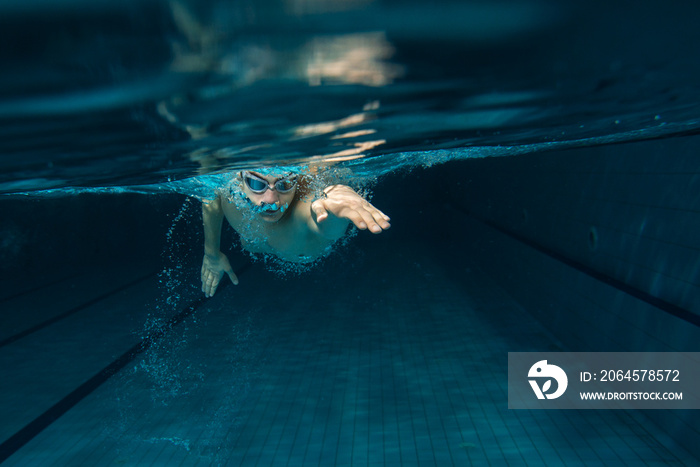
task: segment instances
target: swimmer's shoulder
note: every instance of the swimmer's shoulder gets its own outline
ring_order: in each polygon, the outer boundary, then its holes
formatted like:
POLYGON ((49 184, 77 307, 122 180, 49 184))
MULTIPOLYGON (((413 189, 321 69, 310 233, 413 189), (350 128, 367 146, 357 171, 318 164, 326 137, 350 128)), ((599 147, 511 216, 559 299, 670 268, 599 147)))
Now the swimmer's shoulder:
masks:
POLYGON ((221 202, 222 209, 225 216, 229 223, 236 229, 243 221, 243 215, 241 209, 236 200, 231 198, 228 194, 224 193, 219 193, 219 198, 221 202))
POLYGON ((291 213, 294 219, 293 220, 297 227, 302 228, 308 233, 316 235, 316 234, 320 235, 320 231, 316 222, 311 206, 314 200, 311 197, 305 196, 297 199, 291 213))

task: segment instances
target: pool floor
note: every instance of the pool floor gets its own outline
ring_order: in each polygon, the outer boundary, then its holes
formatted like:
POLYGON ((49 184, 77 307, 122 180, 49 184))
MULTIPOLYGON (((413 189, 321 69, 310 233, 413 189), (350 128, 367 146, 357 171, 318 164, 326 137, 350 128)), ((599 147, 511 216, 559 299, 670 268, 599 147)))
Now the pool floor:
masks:
MULTIPOLYGON (((698 462, 637 411, 520 411, 507 409, 507 352, 513 351, 565 350, 492 280, 468 263, 446 271, 439 255, 408 243, 389 248, 353 249, 300 277, 281 279, 256 264, 241 275, 239 287, 227 286, 120 371, 77 401, 67 412, 33 434, 4 464, 9 466, 120 465, 371 466, 526 465, 685 465, 698 462)), ((54 298, 53 309, 74 309, 71 315, 1 347, 0 362, 2 368, 0 442, 13 435, 148 334, 144 323, 171 315, 157 275, 141 270, 124 272, 107 286, 90 274, 73 279, 73 296, 95 296, 86 307, 76 310, 54 298), (98 287, 120 291, 109 295, 98 287)), ((12 299, 12 307, 34 306, 25 295, 12 299)), ((186 307, 189 299, 181 298, 172 308, 186 307)))

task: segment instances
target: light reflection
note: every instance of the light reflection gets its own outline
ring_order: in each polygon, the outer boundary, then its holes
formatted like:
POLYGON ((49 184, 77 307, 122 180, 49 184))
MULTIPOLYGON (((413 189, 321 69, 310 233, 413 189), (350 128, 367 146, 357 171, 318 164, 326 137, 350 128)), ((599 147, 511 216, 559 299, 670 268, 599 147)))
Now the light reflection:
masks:
POLYGON ((367 141, 354 143, 354 147, 329 154, 312 158, 312 161, 335 162, 339 162, 353 160, 365 157, 364 152, 386 143, 386 140, 378 140, 374 141, 367 141))
POLYGON ((364 113, 360 113, 358 114, 354 114, 337 121, 325 122, 310 124, 297 127, 293 131, 294 138, 306 138, 331 133, 343 128, 359 125, 373 118, 370 114, 364 113))
POLYGON ((388 61, 395 53, 393 46, 389 43, 383 32, 376 32, 327 37, 318 37, 309 42, 301 52, 302 57, 306 58, 306 72, 308 83, 313 86, 332 84, 357 84, 369 86, 384 86, 390 84, 403 75, 404 71, 402 66, 388 61))
POLYGON ((360 130, 346 133, 339 135, 337 135, 330 138, 332 139, 337 139, 354 138, 356 137, 368 135, 376 133, 376 130, 372 129, 368 129, 364 130, 360 130))
MULTIPOLYGON (((374 101, 363 106, 363 112, 335 121, 305 125, 298 127, 294 130, 292 140, 325 135, 347 128, 363 124, 376 118, 372 111, 378 110, 380 106, 379 101, 374 101)), ((386 143, 385 139, 366 141, 354 142, 351 147, 323 155, 312 156, 304 162, 313 165, 325 165, 358 159, 365 157, 364 153, 386 143)), ((366 128, 331 136, 329 140, 342 140, 347 144, 352 139, 375 134, 377 130, 370 128, 366 128)))
MULTIPOLYGON (((169 70, 179 73, 213 73, 230 78, 228 84, 218 83, 212 98, 234 91, 258 81, 269 79, 295 79, 316 86, 330 84, 356 84, 375 87, 389 85, 404 74, 403 66, 389 61, 396 53, 383 31, 307 36, 293 35, 281 41, 269 36, 238 38, 218 20, 205 20, 194 13, 184 0, 171 0, 169 4, 173 22, 182 35, 171 42, 173 57, 169 70)), ((335 1, 321 0, 292 0, 286 4, 299 15, 316 12, 361 9, 369 4, 369 0, 335 1)), ((206 94, 206 90, 201 90, 199 94, 206 94)))
MULTIPOLYGON (((169 0, 174 23, 181 34, 171 44, 173 55, 170 70, 176 73, 197 74, 207 77, 202 86, 185 94, 177 94, 157 104, 157 111, 163 119, 187 133, 200 146, 188 153, 189 159, 198 163, 200 174, 223 169, 244 154, 249 161, 257 154, 263 158, 275 152, 280 159, 287 159, 298 151, 299 145, 286 149, 285 143, 300 144, 300 140, 325 137, 317 146, 330 153, 307 158, 310 163, 331 163, 364 157, 364 153, 387 142, 374 136, 373 141, 358 141, 376 133, 377 129, 365 128, 374 119, 381 104, 376 100, 367 101, 360 112, 338 108, 338 119, 306 124, 293 123, 282 129, 275 120, 274 126, 269 118, 254 119, 256 109, 231 108, 248 89, 258 93, 270 86, 274 90, 293 81, 309 86, 348 85, 373 87, 386 86, 404 75, 404 67, 390 61, 396 52, 383 31, 329 34, 278 36, 235 36, 233 27, 224 27, 225 19, 204 16, 187 0, 169 0), (265 140, 255 141, 255 133, 265 140)), ((302 16, 362 9, 374 0, 283 0, 287 15, 302 16)), ((247 17, 236 21, 252 27, 265 20, 265 16, 247 17)), ((276 103, 261 93, 261 99, 269 108, 276 103)), ((307 110, 299 107, 300 115, 307 110)))

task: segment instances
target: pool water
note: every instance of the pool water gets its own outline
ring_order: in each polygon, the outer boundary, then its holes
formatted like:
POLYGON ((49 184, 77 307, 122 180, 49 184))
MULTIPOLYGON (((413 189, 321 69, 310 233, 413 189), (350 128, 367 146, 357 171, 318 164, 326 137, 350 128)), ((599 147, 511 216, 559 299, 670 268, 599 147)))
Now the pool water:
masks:
MULTIPOLYGON (((320 268, 302 276, 282 280, 258 264, 242 271, 238 288, 227 284, 211 300, 183 299, 178 308, 194 307, 193 312, 117 373, 82 394, 69 393, 148 335, 146 322, 169 316, 153 309, 163 291, 157 274, 131 279, 144 271, 102 271, 97 291, 91 274, 65 280, 34 293, 59 297, 46 305, 53 314, 101 292, 98 299, 67 317, 3 348, 3 367, 14 369, 5 378, 3 401, 17 400, 6 412, 3 435, 7 437, 56 403, 72 405, 59 419, 41 422, 45 429, 27 432, 26 444, 6 460, 6 465, 467 465, 646 464, 687 465, 695 458, 638 411, 520 411, 507 409, 507 351, 561 350, 567 348, 476 264, 465 261, 455 262, 447 248, 425 248, 426 234, 401 232, 385 238, 361 239, 320 268), (62 297, 55 291, 70 285, 73 294, 62 297), (31 390, 17 394, 18 386, 31 390)), ((30 299, 21 297, 5 302, 4 310, 20 310, 28 308, 30 299)), ((448 215, 442 209, 426 219, 448 215)))
POLYGON ((142 2, 35 1, 0 5, 3 73, 0 79, 0 463, 7 465, 694 465, 698 459, 699 421, 692 410, 516 410, 508 408, 508 352, 697 352, 700 339, 700 177, 697 152, 700 125, 697 8, 684 2, 568 1, 439 2, 435 5, 390 1, 142 2), (221 243, 240 279, 238 287, 225 280, 213 298, 204 299, 199 282, 203 236, 200 204, 238 171, 263 166, 312 173, 316 184, 345 183, 367 194, 392 220, 392 229, 377 235, 355 231, 312 269, 290 267, 243 252, 236 234, 225 227, 221 243))

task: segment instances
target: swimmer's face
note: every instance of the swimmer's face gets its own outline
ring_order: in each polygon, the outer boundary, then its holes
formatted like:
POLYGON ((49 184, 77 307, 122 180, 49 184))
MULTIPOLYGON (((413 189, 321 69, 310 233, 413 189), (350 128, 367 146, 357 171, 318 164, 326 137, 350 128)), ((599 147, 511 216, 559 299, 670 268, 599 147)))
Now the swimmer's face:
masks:
POLYGON ((263 174, 253 171, 247 171, 240 173, 243 180, 243 191, 246 196, 254 206, 254 210, 258 217, 267 222, 276 222, 280 220, 288 210, 292 204, 296 191, 296 176, 288 173, 276 173, 263 174))

